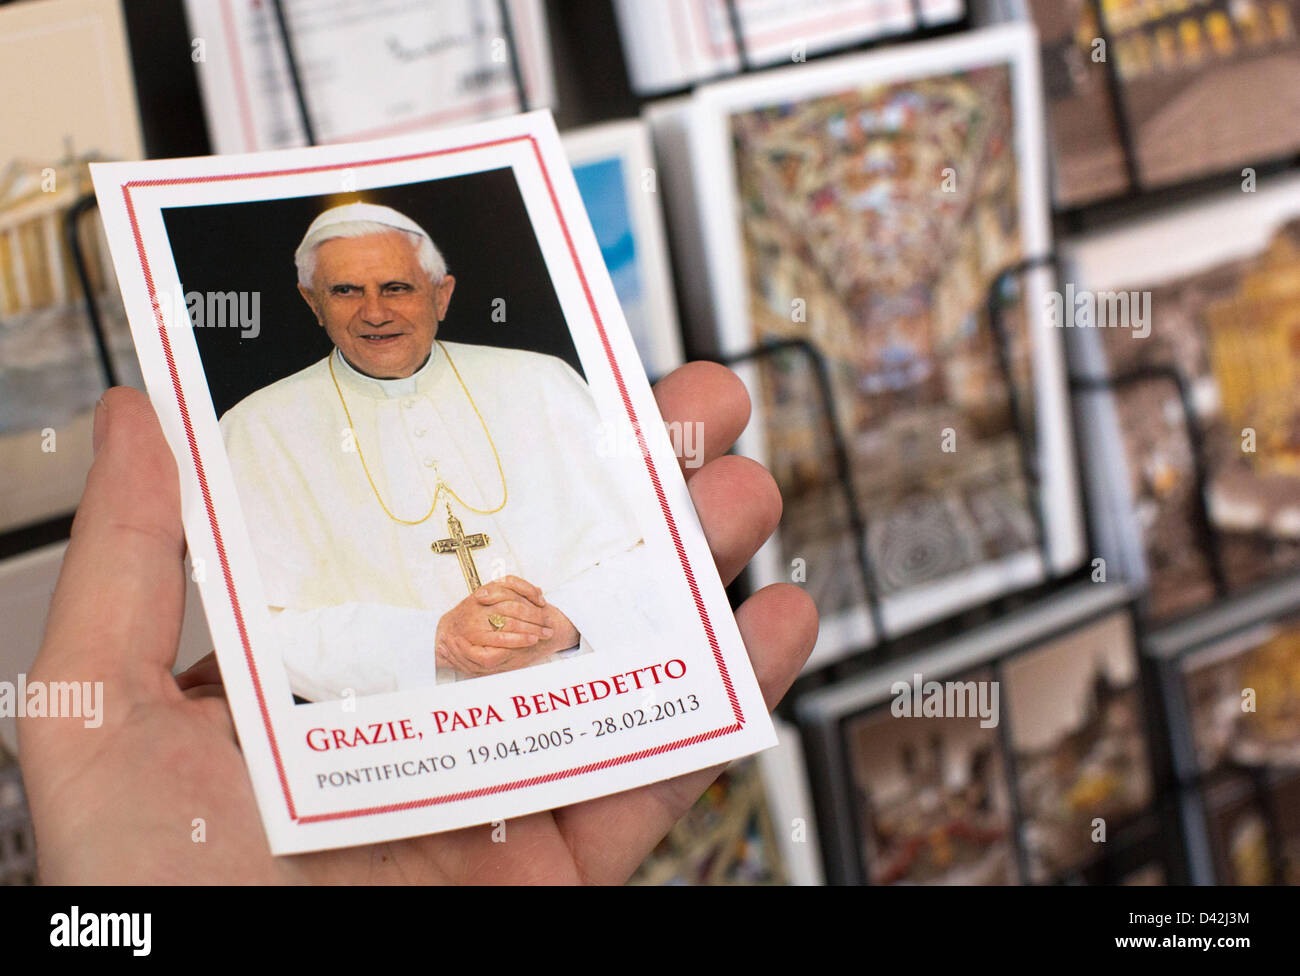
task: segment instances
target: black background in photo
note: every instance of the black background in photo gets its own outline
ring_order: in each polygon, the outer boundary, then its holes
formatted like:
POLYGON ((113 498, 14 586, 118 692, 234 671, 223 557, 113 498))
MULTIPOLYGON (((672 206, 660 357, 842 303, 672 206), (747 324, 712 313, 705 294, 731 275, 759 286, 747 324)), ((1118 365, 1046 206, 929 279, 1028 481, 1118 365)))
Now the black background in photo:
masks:
POLYGON ((390 206, 411 218, 431 235, 456 282, 448 313, 438 331, 438 339, 543 352, 562 358, 582 375, 581 366, 511 168, 502 168, 478 173, 350 193, 226 204, 165 208, 163 217, 183 292, 260 292, 260 329, 256 337, 244 338, 237 326, 195 328, 194 333, 218 418, 247 395, 322 359, 333 346, 298 292, 293 254, 312 220, 323 210, 345 203, 363 202, 390 206), (505 300, 505 322, 492 321, 493 301, 505 300))

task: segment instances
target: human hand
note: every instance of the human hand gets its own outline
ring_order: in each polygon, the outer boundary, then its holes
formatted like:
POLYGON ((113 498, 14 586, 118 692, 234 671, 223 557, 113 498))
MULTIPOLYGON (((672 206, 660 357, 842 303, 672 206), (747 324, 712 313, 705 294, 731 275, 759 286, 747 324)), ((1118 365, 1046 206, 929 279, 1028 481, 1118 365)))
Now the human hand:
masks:
MULTIPOLYGON (((426 883, 623 882, 720 772, 719 767, 574 805, 510 820, 508 844, 493 843, 488 825, 362 847, 278 857, 270 852, 213 658, 174 678, 185 590, 184 547, 176 466, 146 397, 132 390, 110 390, 96 414, 97 453, 72 533, 32 680, 104 681, 103 725, 90 730, 77 718, 26 718, 19 723, 20 755, 35 829, 39 874, 46 883, 426 883), (191 842, 191 823, 201 816, 208 826, 206 843, 191 842)), ((748 420, 749 400, 735 375, 717 365, 693 364, 676 371, 655 387, 662 414, 669 423, 702 423, 704 465, 685 469, 692 497, 721 576, 731 580, 776 527, 781 503, 772 478, 752 460, 724 454, 748 420)), ((791 584, 763 588, 736 611, 737 622, 769 707, 779 701, 810 653, 816 634, 816 615, 809 596, 791 584)))
POLYGON ((435 650, 439 664, 450 667, 463 674, 473 676, 492 674, 524 667, 549 654, 547 650, 538 648, 539 643, 555 635, 541 590, 518 576, 509 575, 485 584, 462 600, 439 619, 435 636, 435 650), (493 627, 490 618, 497 614, 506 619, 500 630, 493 627))

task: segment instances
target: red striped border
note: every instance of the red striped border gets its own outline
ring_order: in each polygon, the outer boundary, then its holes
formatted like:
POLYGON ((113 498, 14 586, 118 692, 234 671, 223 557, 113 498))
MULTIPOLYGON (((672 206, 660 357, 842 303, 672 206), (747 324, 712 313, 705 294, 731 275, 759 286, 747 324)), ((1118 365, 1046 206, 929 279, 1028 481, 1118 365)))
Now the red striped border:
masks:
POLYGON ((703 598, 625 382, 616 359, 538 143, 533 135, 522 135, 438 150, 377 159, 257 172, 127 181, 121 188, 135 244, 177 404, 243 651, 290 819, 301 824, 403 811, 507 792, 630 763, 740 731, 744 725, 744 715, 703 598), (707 639, 735 721, 729 725, 663 745, 548 774, 477 789, 387 805, 305 816, 297 814, 254 657, 187 403, 136 216, 132 189, 267 178, 413 161, 524 141, 530 143, 629 419, 707 639))

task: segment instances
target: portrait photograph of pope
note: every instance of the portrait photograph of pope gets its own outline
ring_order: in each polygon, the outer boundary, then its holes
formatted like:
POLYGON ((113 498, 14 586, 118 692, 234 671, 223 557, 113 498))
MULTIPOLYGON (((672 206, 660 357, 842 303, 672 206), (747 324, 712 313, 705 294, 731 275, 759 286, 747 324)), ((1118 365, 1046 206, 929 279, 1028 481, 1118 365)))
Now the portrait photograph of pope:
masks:
MULTIPOLYGON (((429 231, 395 207, 353 201, 319 211, 306 228, 282 276, 330 347, 326 355, 239 398, 219 416, 221 432, 269 608, 272 639, 299 702, 317 702, 472 679, 587 654, 611 653, 630 630, 654 627, 646 597, 653 572, 618 461, 600 450, 602 420, 584 378, 563 357, 526 349, 443 339, 439 330, 456 302, 458 283, 429 231)), ((461 329, 501 330, 482 301, 461 319, 461 329)), ((499 265, 462 270, 460 275, 511 275, 511 260, 504 254, 499 265)), ((243 349, 277 341, 276 323, 268 320, 243 349)), ((515 330, 528 328, 526 309, 512 312, 515 330)))

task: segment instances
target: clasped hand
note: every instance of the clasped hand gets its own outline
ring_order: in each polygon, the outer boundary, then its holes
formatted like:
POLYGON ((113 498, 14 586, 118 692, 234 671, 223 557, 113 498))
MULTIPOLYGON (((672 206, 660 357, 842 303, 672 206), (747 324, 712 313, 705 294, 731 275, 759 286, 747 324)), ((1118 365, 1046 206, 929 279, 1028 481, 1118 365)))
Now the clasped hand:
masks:
POLYGON ((502 672, 527 666, 578 643, 579 633, 563 613, 547 602, 539 588, 518 576, 509 575, 489 582, 473 592, 440 618, 436 632, 435 645, 438 663, 467 675, 478 676, 502 672), (506 621, 499 629, 492 627, 491 615, 500 615, 506 621))

